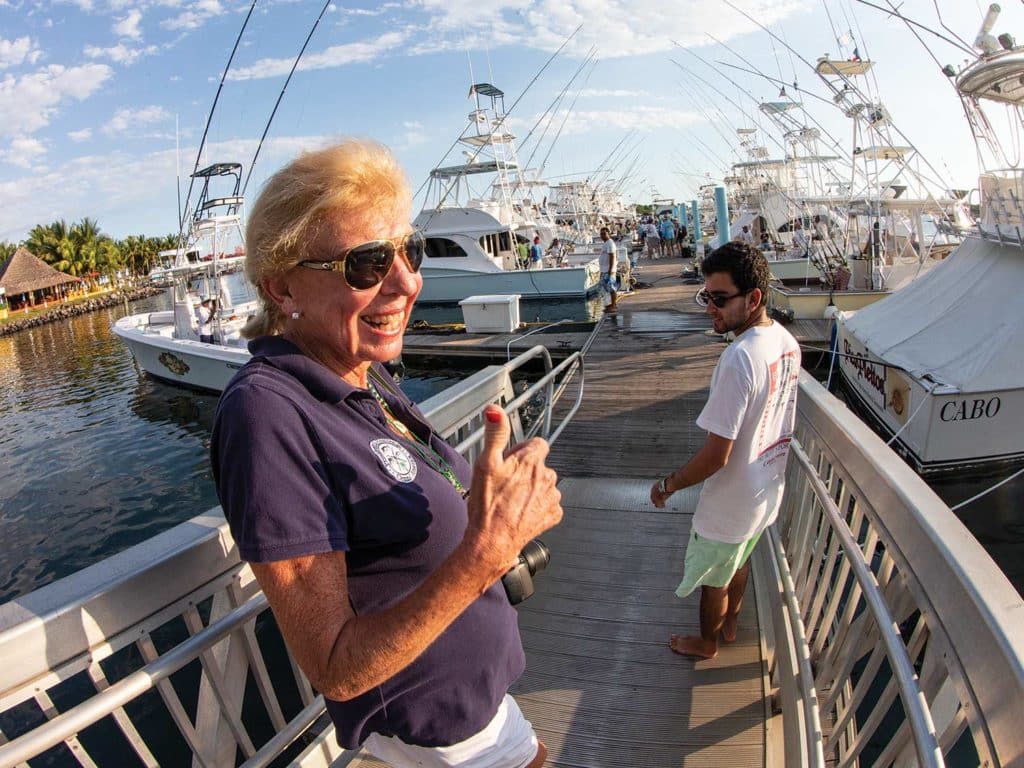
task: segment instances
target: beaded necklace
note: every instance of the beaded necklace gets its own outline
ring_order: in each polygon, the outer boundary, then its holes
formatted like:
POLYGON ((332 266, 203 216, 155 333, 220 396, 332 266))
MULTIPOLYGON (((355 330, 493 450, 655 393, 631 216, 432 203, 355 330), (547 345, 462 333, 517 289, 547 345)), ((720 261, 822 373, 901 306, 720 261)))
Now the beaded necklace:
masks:
POLYGON ((451 465, 426 442, 400 420, 392 411, 390 407, 372 382, 368 381, 368 389, 383 410, 386 420, 391 427, 409 442, 426 464, 443 476, 464 499, 468 497, 469 491, 460 481, 451 465))

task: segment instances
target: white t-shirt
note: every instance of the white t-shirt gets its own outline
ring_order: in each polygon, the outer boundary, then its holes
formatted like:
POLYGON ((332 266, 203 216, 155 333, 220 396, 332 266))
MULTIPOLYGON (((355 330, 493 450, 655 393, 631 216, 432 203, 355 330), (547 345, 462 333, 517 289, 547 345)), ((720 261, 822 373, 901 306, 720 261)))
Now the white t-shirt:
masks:
POLYGON ((785 466, 794 427, 801 356, 799 346, 790 333, 774 321, 770 326, 751 327, 723 352, 712 376, 709 398, 696 423, 700 428, 735 441, 727 465, 704 481, 693 522, 697 534, 716 541, 734 543, 747 541, 772 523, 776 518, 783 490, 785 466))
POLYGON ((602 273, 606 273, 610 272, 614 273, 617 265, 617 246, 614 240, 610 238, 602 243, 602 256, 600 265, 602 273))

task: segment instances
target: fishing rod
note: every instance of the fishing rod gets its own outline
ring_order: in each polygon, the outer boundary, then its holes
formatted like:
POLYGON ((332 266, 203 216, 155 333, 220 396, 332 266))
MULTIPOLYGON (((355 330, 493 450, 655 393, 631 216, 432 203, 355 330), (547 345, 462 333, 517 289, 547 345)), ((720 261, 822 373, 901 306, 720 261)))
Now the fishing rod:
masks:
MULTIPOLYGON (((542 177, 551 154, 555 147, 569 118, 573 113, 575 109, 575 105, 582 92, 582 88, 576 92, 576 93, 568 109, 565 114, 553 140, 539 167, 539 173, 542 177)), ((583 82, 583 86, 585 87, 596 68, 596 58, 589 72, 583 82)), ((595 171, 590 171, 589 174, 595 171)))
POLYGON ((197 153, 196 160, 190 180, 185 200, 185 212, 179 221, 178 248, 181 249, 183 243, 185 220, 189 207, 190 197, 195 183, 195 174, 198 170, 210 126, 227 76, 243 35, 258 0, 253 0, 237 36, 226 66, 222 74, 204 129, 197 153))
POLYGON ((544 138, 553 121, 554 116, 569 90, 576 79, 592 61, 596 59, 596 47, 592 47, 583 61, 566 84, 548 107, 538 118, 519 145, 525 147, 537 129, 543 121, 545 126, 541 136, 537 141, 532 154, 527 162, 529 164, 544 138))
POLYGON ((317 18, 313 24, 300 50, 293 63, 290 71, 278 95, 277 99, 268 119, 250 164, 241 192, 243 197, 250 181, 256 162, 273 120, 287 88, 307 47, 313 36, 320 22, 331 4, 332 0, 326 0, 317 18))
MULTIPOLYGON (((804 206, 786 190, 781 187, 771 175, 765 175, 766 180, 778 194, 797 210, 801 210, 804 206)), ((713 87, 705 79, 695 72, 686 69, 674 59, 669 59, 681 69, 696 78, 700 82, 706 84, 709 88, 713 87)), ((723 95, 726 100, 740 111, 743 116, 760 125, 760 118, 752 119, 746 113, 741 106, 727 96, 723 95)), ((752 94, 730 78, 723 76, 729 83, 756 102, 756 100, 752 94)), ((761 128, 762 132, 776 144, 786 156, 786 146, 781 143, 770 133, 761 128)), ((710 68, 709 64, 701 57, 691 51, 687 51, 696 58, 710 68)), ((756 158, 754 162, 760 164, 756 158)), ((829 169, 830 173, 835 173, 829 169)))
MULTIPOLYGON (((596 48, 592 47, 581 65, 577 69, 566 85, 548 108, 537 121, 534 126, 521 143, 524 145, 529 141, 534 131, 547 114, 551 117, 546 121, 544 129, 519 173, 515 184, 509 194, 515 194, 523 182, 523 171, 529 167, 546 136, 548 131, 552 124, 560 104, 576 79, 592 61, 596 64, 596 48)), ((561 131, 561 127, 552 143, 551 150, 555 145, 561 131)), ((566 113, 566 118, 572 113, 572 105, 566 113)), ((576 99, 574 98, 572 103, 574 107, 576 99)), ((564 118, 562 124, 566 123, 564 118)))
MULTIPOLYGON (((825 134, 832 142, 832 147, 835 151, 844 152, 841 142, 801 104, 801 112, 803 116, 811 121, 813 125, 825 134)), ((754 69, 754 64, 740 54, 725 43, 711 35, 707 36, 723 47, 742 62, 754 69)), ((795 73, 791 86, 795 92, 812 96, 829 105, 834 106, 833 102, 798 86, 795 73)), ((751 94, 726 76, 727 80, 749 96, 747 97, 754 98, 751 94)), ((711 68, 708 62, 694 52, 690 51, 691 54, 700 60, 707 66, 711 68)), ((773 79, 759 72, 754 72, 772 83, 773 79)), ((776 81, 784 87, 789 84, 785 83, 780 80, 776 81)), ((717 62, 727 66, 735 66, 724 62, 717 62)))
MULTIPOLYGON (((818 75, 819 79, 838 97, 845 97, 847 91, 853 92, 866 103, 873 101, 861 89, 846 76, 841 73, 837 73, 845 88, 840 89, 832 82, 819 73, 814 65, 791 46, 780 38, 762 23, 745 11, 737 6, 730 0, 722 0, 722 2, 751 22, 775 40, 779 42, 806 66, 818 75)), ((935 178, 929 180, 945 188, 949 187, 940 174, 924 156, 914 147, 913 143, 891 119, 888 122, 899 138, 906 142, 929 170, 934 174, 935 178)), ((916 175, 921 176, 901 157, 898 161, 901 167, 916 175)), ((925 189, 927 197, 938 204, 930 191, 925 189)), ((879 136, 886 141, 890 148, 893 148, 892 142, 887 137, 879 136)))

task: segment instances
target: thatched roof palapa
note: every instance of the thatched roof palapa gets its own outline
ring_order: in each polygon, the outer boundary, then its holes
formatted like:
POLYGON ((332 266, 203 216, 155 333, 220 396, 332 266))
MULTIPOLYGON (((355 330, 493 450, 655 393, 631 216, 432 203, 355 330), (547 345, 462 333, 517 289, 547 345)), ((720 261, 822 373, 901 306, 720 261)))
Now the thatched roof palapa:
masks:
POLYGON ((10 258, 0 265, 0 286, 4 287, 7 295, 12 296, 46 289, 69 283, 78 283, 80 279, 61 272, 46 264, 23 247, 19 247, 10 258))

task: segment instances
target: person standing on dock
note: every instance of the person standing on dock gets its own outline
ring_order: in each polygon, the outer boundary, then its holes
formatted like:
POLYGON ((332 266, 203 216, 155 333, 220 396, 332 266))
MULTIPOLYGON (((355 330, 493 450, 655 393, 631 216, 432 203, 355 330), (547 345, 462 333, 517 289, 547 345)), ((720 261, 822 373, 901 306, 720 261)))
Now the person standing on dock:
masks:
POLYGON ((610 295, 610 302, 605 308, 605 312, 617 312, 617 245, 610 235, 610 231, 606 226, 600 229, 600 237, 603 242, 601 259, 602 273, 602 281, 605 288, 610 295))
POLYGON ((534 239, 529 251, 529 270, 539 270, 543 268, 543 264, 544 250, 538 235, 534 239))
POLYGON ((763 254, 746 243, 731 242, 714 251, 701 265, 707 282, 701 292, 716 333, 734 332, 736 340, 724 350, 712 376, 708 401, 695 423, 708 433, 704 444, 689 462, 652 486, 651 501, 660 509, 674 492, 703 482, 686 551, 683 579, 675 593, 682 599, 700 586, 700 636, 671 636, 669 647, 676 653, 710 659, 718 653, 719 639, 733 641, 749 571, 748 559, 765 528, 775 520, 782 497, 785 467, 794 427, 801 356, 799 346, 791 334, 765 314, 769 269, 763 254))
POLYGON ((660 246, 661 256, 671 258, 673 255, 673 245, 675 241, 675 227, 669 216, 664 216, 659 225, 660 246))
POLYGON ((218 495, 241 558, 249 563, 295 660, 324 699, 340 746, 364 749, 391 767, 478 765, 496 768, 541 768, 547 752, 508 690, 526 666, 515 612, 501 579, 529 541, 558 522, 562 514, 555 472, 546 466, 547 443, 535 438, 505 451, 512 428, 501 408, 490 404, 483 412, 483 447, 472 468, 431 426, 422 413, 397 387, 381 363, 399 356, 412 307, 423 286, 424 237, 409 224, 412 196, 405 176, 390 151, 372 142, 350 140, 297 158, 269 178, 248 217, 246 272, 259 291, 260 310, 244 328, 252 356, 222 392, 214 422, 210 456, 218 495))

